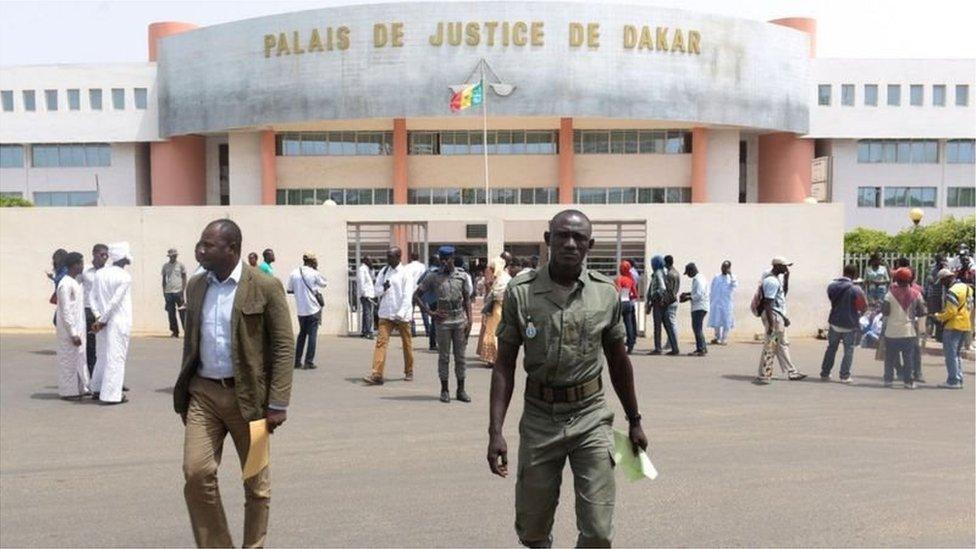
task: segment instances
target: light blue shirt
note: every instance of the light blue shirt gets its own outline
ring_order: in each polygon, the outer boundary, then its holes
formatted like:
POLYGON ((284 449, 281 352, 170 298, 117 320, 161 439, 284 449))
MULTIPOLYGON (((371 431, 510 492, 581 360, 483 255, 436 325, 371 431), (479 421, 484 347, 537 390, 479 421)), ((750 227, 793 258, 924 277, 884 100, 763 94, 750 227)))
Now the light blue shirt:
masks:
POLYGON ((773 301, 772 308, 774 312, 778 312, 784 315, 786 314, 786 298, 782 283, 778 276, 769 274, 764 274, 762 285, 764 297, 773 301))
POLYGON ((243 269, 243 263, 239 263, 227 279, 222 282, 210 271, 207 275, 208 287, 202 304, 201 317, 200 367, 198 371, 199 376, 212 379, 234 378, 234 369, 231 348, 232 341, 231 320, 234 300, 243 269))

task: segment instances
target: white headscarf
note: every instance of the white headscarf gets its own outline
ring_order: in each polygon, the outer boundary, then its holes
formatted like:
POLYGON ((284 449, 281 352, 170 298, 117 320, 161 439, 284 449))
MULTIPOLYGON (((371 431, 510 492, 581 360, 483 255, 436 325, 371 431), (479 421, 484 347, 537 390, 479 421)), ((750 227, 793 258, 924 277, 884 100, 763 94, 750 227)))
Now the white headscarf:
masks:
POLYGON ((133 260, 130 253, 130 246, 128 242, 118 242, 109 245, 108 247, 109 263, 113 264, 122 259, 128 259, 131 263, 133 260))

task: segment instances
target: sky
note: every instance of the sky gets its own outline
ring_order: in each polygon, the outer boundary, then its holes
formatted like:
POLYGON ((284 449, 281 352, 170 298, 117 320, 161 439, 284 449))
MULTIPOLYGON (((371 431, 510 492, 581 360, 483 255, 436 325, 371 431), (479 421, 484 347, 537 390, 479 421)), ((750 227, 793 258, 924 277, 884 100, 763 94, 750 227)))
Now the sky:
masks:
MULTIPOLYGON (((0 1, 0 66, 69 63, 139 62, 147 60, 146 30, 149 23, 159 21, 184 21, 204 26, 273 14, 332 6, 379 2, 375 0, 277 1, 193 1, 34 1, 26 2, 0 1)), ((813 17, 818 21, 817 56, 827 58, 976 58, 976 33, 972 30, 976 15, 976 0, 629 0, 614 3, 650 5, 759 20, 798 16, 813 17)))

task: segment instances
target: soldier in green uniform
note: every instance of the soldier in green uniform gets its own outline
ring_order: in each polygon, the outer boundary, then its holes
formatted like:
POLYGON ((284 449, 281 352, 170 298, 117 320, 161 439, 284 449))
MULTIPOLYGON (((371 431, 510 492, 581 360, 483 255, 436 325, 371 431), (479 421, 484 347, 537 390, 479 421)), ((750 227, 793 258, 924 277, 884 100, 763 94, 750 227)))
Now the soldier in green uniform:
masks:
POLYGON ((499 349, 492 373, 489 438, 487 458, 492 473, 507 477, 507 445, 501 430, 513 391, 516 362, 520 347, 525 347, 524 365, 527 375, 524 409, 519 428, 520 440, 516 486, 516 532, 522 544, 529 547, 549 547, 563 469, 567 458, 573 471, 579 547, 610 547, 612 539, 612 519, 615 497, 612 424, 614 415, 607 406, 601 375, 606 360, 611 382, 626 412, 633 451, 647 446, 635 393, 632 367, 625 347, 625 331, 615 285, 609 277, 583 268, 585 257, 593 245, 591 222, 578 210, 566 210, 555 215, 543 237, 550 249, 550 262, 535 271, 519 275, 509 284, 497 333, 499 349))

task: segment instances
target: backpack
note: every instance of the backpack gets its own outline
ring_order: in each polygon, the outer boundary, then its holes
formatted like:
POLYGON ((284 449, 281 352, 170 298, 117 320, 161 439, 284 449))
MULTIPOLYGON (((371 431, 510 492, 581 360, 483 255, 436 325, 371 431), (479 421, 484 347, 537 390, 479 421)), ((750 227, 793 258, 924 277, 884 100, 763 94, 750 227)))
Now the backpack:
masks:
POLYGON ((763 313, 763 304, 764 298, 763 285, 761 281, 751 301, 750 309, 754 316, 761 317, 763 313))

